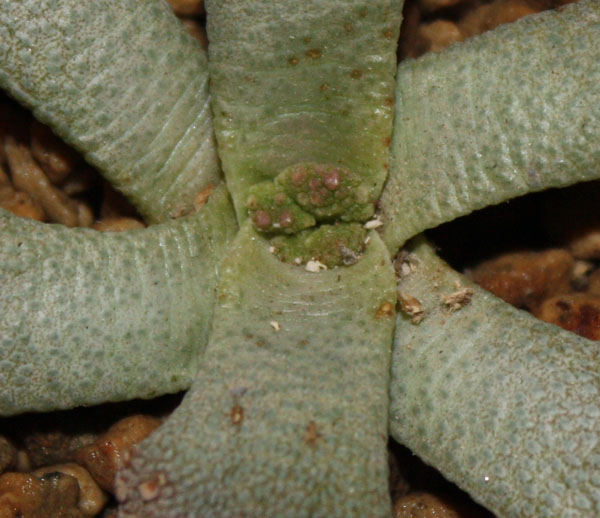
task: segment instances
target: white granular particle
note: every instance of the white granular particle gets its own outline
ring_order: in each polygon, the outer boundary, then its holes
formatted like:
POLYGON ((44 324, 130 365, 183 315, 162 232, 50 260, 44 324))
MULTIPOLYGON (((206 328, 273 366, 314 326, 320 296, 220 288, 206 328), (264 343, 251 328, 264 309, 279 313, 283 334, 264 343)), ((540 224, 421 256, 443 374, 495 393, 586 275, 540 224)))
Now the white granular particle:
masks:
POLYGON ((272 326, 275 331, 279 331, 281 330, 281 326, 278 322, 273 320, 274 321, 270 321, 270 325, 272 326))
POLYGON ((384 224, 383 223, 379 218, 375 218, 375 219, 368 221, 364 224, 364 227, 369 230, 375 229, 380 227, 384 224))
POLYGON ((327 270, 327 266, 320 262, 316 260, 311 260, 307 262, 306 266, 306 270, 313 273, 317 273, 324 270, 327 270))

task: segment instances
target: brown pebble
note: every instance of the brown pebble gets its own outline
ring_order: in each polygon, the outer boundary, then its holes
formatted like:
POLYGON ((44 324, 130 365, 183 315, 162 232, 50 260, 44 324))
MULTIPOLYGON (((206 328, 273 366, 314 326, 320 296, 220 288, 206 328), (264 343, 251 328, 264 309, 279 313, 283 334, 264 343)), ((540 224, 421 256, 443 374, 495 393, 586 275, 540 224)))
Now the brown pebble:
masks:
POLYGON ((151 434, 160 425, 160 420, 156 418, 142 415, 135 415, 123 419, 117 422, 91 444, 80 449, 75 454, 75 459, 87 468, 91 475, 102 488, 110 492, 114 492, 114 481, 116 472, 126 464, 126 455, 134 445, 140 442, 151 434))
POLYGON ((0 475, 0 518, 89 518, 90 515, 85 514, 78 508, 79 490, 78 482, 74 477, 60 473, 53 473, 40 478, 32 474, 11 472, 0 475))
POLYGON ((33 472, 33 475, 42 478, 59 473, 75 478, 79 487, 79 493, 77 503, 78 508, 87 516, 95 516, 100 512, 108 500, 107 496, 98 485, 87 470, 83 467, 74 463, 61 464, 43 467, 33 472))
POLYGON ((59 138, 46 126, 37 121, 33 121, 31 125, 31 150, 33 157, 37 160, 52 183, 57 184, 61 183, 72 171, 77 160, 77 154, 59 138))
POLYGON ((464 0, 419 0, 419 7, 424 11, 432 11, 458 5, 459 4, 464 3, 464 0))
POLYGON ((474 36, 493 29, 502 24, 513 22, 524 16, 537 13, 537 9, 533 8, 524 0, 496 0, 488 4, 485 4, 469 12, 460 22, 459 26, 463 34, 467 37, 474 36))
POLYGON ((573 256, 579 259, 597 260, 600 259, 600 223, 596 226, 590 227, 583 229, 571 238, 568 244, 568 247, 573 256))
POLYGON ((194 16, 202 14, 204 11, 204 0, 168 0, 168 2, 171 6, 175 14, 179 16, 194 16))
POLYGON ((134 218, 120 217, 115 218, 107 218, 99 220, 93 224, 92 228, 98 231, 105 232, 120 232, 128 230, 145 228, 145 225, 140 221, 134 218))
POLYGON ((90 433, 73 433, 59 429, 47 429, 34 430, 28 433, 22 438, 24 450, 31 467, 36 468, 52 464, 60 464, 70 462, 74 460, 74 452, 81 447, 91 443, 95 439, 95 435, 90 433))
POLYGON ((436 20, 430 23, 422 24, 419 28, 417 34, 418 41, 417 45, 424 50, 428 50, 434 52, 438 52, 444 49, 454 43, 462 41, 464 37, 459 27, 453 22, 446 20, 436 20))
POLYGON ((545 298, 561 293, 567 293, 570 289, 569 276, 574 261, 571 255, 565 250, 555 249, 542 252, 526 252, 510 253, 482 263, 467 273, 474 281, 484 288, 505 301, 517 307, 533 310, 545 298))
POLYGON ((593 294, 600 296, 600 269, 596 269, 590 274, 587 280, 587 292, 593 294))
POLYGON ((45 212, 39 203, 31 197, 28 193, 17 191, 12 191, 12 192, 0 197, 0 207, 5 209, 20 217, 41 221, 46 221, 46 216, 45 212))
POLYGON ((534 314, 542 320, 552 323, 592 340, 600 340, 600 295, 595 295, 591 293, 570 293, 572 294, 559 295, 546 299, 534 314))
POLYGON ((5 437, 0 435, 0 473, 3 473, 12 469, 16 467, 17 451, 14 445, 5 437))
POLYGON ((422 492, 410 493, 401 497, 394 503, 393 510, 393 518, 462 518, 458 508, 449 501, 430 493, 422 492))

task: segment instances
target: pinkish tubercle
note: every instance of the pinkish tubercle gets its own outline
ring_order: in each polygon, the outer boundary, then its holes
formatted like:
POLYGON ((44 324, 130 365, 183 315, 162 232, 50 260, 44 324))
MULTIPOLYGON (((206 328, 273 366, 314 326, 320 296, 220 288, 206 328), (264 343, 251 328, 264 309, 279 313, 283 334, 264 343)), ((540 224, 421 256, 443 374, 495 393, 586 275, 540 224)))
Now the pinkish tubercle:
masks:
POLYGON ((306 175, 306 173, 304 169, 300 169, 293 171, 291 175, 291 179, 294 185, 299 186, 304 182, 306 175))
POLYGON ((322 182, 321 178, 315 177, 317 178, 312 178, 309 182, 309 187, 311 190, 315 190, 319 188, 322 184, 322 182))
POLYGON ((340 173, 336 170, 330 170, 324 175, 323 180, 324 183, 327 188, 332 191, 338 189, 341 183, 341 178, 340 173))
POLYGON ((274 200, 276 204, 281 205, 285 202, 287 198, 285 194, 283 193, 277 193, 274 198, 274 200))
POLYGON ((314 191, 310 193, 310 201, 313 206, 317 206, 318 207, 323 205, 324 201, 324 200, 322 192, 318 191, 314 191))
POLYGON ((288 211, 287 210, 282 212, 279 218, 280 225, 284 228, 289 227, 292 225, 294 220, 292 214, 288 211))
POLYGON ((265 229, 269 227, 272 221, 270 215, 267 211, 263 210, 258 210, 253 214, 252 218, 256 226, 261 229, 265 229))

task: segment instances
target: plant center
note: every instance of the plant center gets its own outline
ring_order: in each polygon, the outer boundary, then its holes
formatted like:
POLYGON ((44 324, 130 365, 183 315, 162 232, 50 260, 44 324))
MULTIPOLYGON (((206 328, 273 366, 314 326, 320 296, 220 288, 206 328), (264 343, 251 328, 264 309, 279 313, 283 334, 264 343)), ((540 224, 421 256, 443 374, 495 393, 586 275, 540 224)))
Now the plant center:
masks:
POLYGON ((360 177, 347 168, 339 165, 307 162, 294 165, 285 169, 271 181, 262 182, 251 187, 246 202, 249 216, 257 230, 271 237, 272 250, 282 261, 299 264, 315 261, 328 268, 355 263, 364 249, 367 241, 366 231, 361 223, 374 214, 374 204, 369 201, 368 188, 360 177))

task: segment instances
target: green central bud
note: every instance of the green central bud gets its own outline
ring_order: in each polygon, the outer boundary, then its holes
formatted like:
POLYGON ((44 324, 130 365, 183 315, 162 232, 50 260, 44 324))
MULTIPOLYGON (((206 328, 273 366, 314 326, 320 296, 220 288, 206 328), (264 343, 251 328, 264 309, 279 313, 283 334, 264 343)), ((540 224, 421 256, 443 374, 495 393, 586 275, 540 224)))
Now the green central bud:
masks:
POLYGON ((353 173, 347 168, 336 165, 325 165, 313 163, 302 163, 286 168, 275 179, 275 183, 281 186, 290 197, 306 211, 314 215, 318 221, 329 220, 336 218, 346 221, 364 221, 373 215, 374 205, 368 201, 368 189, 362 182, 362 178, 353 173))
POLYGON ((271 241, 275 253, 283 262, 298 264, 305 264, 311 261, 317 261, 330 268, 337 266, 350 265, 357 262, 365 248, 367 232, 360 223, 340 223, 333 225, 322 225, 318 228, 305 230, 292 236, 276 236, 271 241))
POLYGON ((344 167, 330 164, 300 163, 285 169, 272 181, 262 182, 251 187, 248 192, 247 205, 249 216, 257 230, 273 235, 272 244, 278 257, 285 262, 304 264, 312 260, 317 261, 329 267, 352 264, 357 261, 365 246, 366 232, 360 223, 374 215, 374 205, 369 199, 368 187, 363 183, 361 178, 344 167), (318 221, 335 223, 314 228, 318 221))
POLYGON ((365 221, 374 214, 374 205, 369 200, 368 188, 358 176, 343 166, 312 163, 300 163, 285 169, 272 181, 262 182, 251 187, 248 192, 247 205, 250 217, 258 231, 274 234, 293 234, 315 225, 317 221, 365 221))
POLYGON ((290 198, 282 188, 273 182, 267 181, 255 185, 250 188, 247 200, 248 211, 256 229, 262 232, 278 234, 292 234, 315 225, 316 221, 312 215, 305 211, 290 198))

